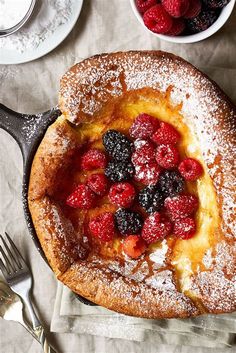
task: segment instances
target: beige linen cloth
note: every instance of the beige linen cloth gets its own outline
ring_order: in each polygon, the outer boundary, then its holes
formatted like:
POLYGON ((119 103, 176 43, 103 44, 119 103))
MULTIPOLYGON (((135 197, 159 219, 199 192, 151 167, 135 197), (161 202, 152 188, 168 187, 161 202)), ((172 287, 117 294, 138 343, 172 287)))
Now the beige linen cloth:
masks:
POLYGON ((52 332, 63 332, 86 333, 113 338, 119 338, 138 341, 152 341, 156 343, 163 343, 192 346, 211 347, 229 347, 236 342, 236 314, 220 315, 211 315, 188 319, 150 320, 131 317, 115 313, 109 310, 96 306, 90 306, 80 303, 74 294, 66 287, 62 284, 58 283, 56 298, 51 326, 52 332))
MULTIPOLYGON (((146 352, 151 353, 215 353, 227 352, 229 346, 235 342, 236 322, 236 314, 202 317, 185 320, 145 320, 120 315, 98 307, 89 307, 81 304, 67 288, 56 282, 52 273, 39 256, 29 236, 24 220, 20 195, 21 191, 22 164, 19 150, 10 136, 0 130, 0 232, 8 231, 13 237, 32 267, 32 271, 35 279, 34 299, 44 323, 53 331, 61 334, 50 336, 61 353, 117 353, 121 352, 138 353, 146 352)), ((0 102, 17 111, 29 113, 42 112, 56 105, 59 77, 74 63, 97 53, 124 50, 161 49, 180 55, 204 71, 222 87, 236 104, 236 8, 231 18, 221 31, 206 41, 190 45, 173 44, 161 41, 142 29, 133 14, 128 0, 85 0, 80 18, 71 34, 57 49, 43 58, 24 65, 0 66, 0 102)), ((0 320, 0 352, 9 353, 38 353, 42 350, 29 335, 25 335, 23 330, 20 326, 0 320)))

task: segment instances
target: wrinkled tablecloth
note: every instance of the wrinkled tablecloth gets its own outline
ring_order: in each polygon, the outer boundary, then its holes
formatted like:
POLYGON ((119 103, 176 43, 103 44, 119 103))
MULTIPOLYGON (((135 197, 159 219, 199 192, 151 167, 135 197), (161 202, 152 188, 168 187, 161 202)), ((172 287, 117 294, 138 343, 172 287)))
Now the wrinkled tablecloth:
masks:
POLYGON ((58 283, 57 291, 53 315, 51 323, 51 331, 56 332, 89 333, 92 335, 97 335, 112 338, 120 338, 133 341, 162 343, 165 342, 171 345, 177 345, 209 347, 230 347, 236 343, 236 313, 224 315, 203 315, 197 318, 183 319, 159 320, 150 320, 132 317, 119 314, 98 306, 89 306, 81 303, 71 291, 67 287, 60 283, 58 283))
MULTIPOLYGON (((0 102, 17 111, 29 113, 42 112, 57 104, 57 95, 59 84, 59 79, 66 69, 76 62, 97 53, 136 49, 159 49, 169 51, 181 56, 200 68, 219 84, 236 104, 236 92, 235 88, 236 74, 236 8, 230 19, 221 31, 212 37, 200 43, 188 45, 171 44, 160 40, 143 30, 133 14, 128 0, 85 0, 81 15, 74 29, 64 42, 56 49, 44 57, 33 62, 20 65, 6 66, 0 66, 0 102)), ((111 312, 106 311, 107 316, 100 328, 99 336, 89 335, 89 329, 85 329, 86 319, 88 324, 90 315, 95 315, 94 308, 85 308, 72 298, 71 293, 56 281, 53 274, 39 255, 30 237, 25 224, 22 207, 21 196, 22 161, 20 151, 14 140, 5 132, 0 130, 0 233, 6 230, 11 234, 27 260, 31 265, 35 281, 33 293, 35 302, 40 316, 45 326, 49 329, 52 320, 52 329, 61 333, 48 335, 60 352, 69 353, 117 353, 121 352, 138 353, 144 352, 151 353, 189 353, 193 351, 199 353, 227 352, 222 340, 228 339, 228 331, 233 331, 235 324, 234 319, 229 323, 230 328, 218 320, 207 318, 207 326, 198 319, 198 326, 191 330, 187 329, 183 320, 178 330, 189 332, 181 336, 176 334, 176 325, 173 332, 168 333, 165 325, 160 323, 161 330, 141 332, 136 341, 118 338, 121 332, 113 333, 111 339, 106 329, 106 322, 111 317, 111 312), (210 337, 215 330, 220 330, 216 338, 210 337), (64 322, 58 321, 58 316, 63 317, 64 322), (84 318, 80 320, 74 318, 79 315, 84 318), (202 328, 205 328, 205 339, 203 335, 202 328), (194 344, 194 348, 187 345, 194 344)), ((41 348, 21 326, 14 323, 0 320, 0 352, 9 353, 41 353, 41 348)), ((96 314, 101 319, 105 313, 100 311, 96 314)), ((168 325, 172 327, 174 320, 168 325)), ((229 352, 236 351, 233 347, 229 352)), ((128 339, 132 336, 130 331, 128 339)))

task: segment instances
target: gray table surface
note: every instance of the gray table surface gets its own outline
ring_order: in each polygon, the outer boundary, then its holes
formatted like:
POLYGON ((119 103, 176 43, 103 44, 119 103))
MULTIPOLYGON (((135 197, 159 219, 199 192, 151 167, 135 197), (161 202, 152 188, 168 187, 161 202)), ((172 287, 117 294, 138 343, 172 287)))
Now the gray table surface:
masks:
MULTIPOLYGON (((30 63, 8 66, 0 66, 0 102, 17 111, 31 113, 45 111, 57 104, 57 95, 60 76, 72 65, 82 59, 98 53, 135 49, 159 49, 169 51, 181 56, 203 70, 222 87, 235 103, 236 101, 236 8, 230 19, 221 31, 212 37, 200 43, 188 45, 171 44, 160 40, 143 30, 133 15, 128 0, 85 0, 81 15, 72 32, 60 46, 44 57, 30 63)), ((56 288, 56 281, 53 274, 45 264, 37 252, 30 238, 25 225, 21 202, 21 188, 22 162, 20 152, 12 138, 3 131, 0 131, 0 232, 8 231, 14 238, 31 265, 35 281, 34 290, 34 299, 43 322, 48 329, 53 310, 56 288)), ((147 342, 140 343, 114 339, 108 339, 86 335, 77 335, 69 334, 50 334, 50 338, 60 352, 69 353, 115 353, 122 352, 137 353, 141 352, 154 353, 189 353, 193 351, 197 353, 213 353, 221 350, 162 345, 158 347, 147 342)), ((41 353, 41 348, 21 326, 14 323, 0 320, 0 352, 9 353, 41 353)), ((233 349, 228 352, 236 351, 233 349)))

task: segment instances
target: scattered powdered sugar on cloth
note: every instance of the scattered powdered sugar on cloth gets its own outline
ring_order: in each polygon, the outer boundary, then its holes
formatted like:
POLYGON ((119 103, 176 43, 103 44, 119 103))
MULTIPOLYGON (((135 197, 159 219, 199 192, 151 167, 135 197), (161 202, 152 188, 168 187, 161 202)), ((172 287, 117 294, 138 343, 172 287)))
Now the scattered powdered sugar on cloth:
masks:
POLYGON ((0 38, 0 48, 11 50, 15 50, 23 54, 26 51, 35 49, 56 31, 58 27, 66 23, 69 19, 72 13, 72 0, 44 0, 37 3, 37 6, 31 20, 17 32, 11 35, 6 37, 0 38))

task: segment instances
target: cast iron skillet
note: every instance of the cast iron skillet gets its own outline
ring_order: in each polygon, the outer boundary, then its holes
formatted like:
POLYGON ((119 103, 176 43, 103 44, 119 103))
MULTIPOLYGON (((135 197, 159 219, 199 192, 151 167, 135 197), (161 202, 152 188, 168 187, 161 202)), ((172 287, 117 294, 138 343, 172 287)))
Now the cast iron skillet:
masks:
MULTIPOLYGON (((36 247, 40 254, 46 262, 48 264, 47 260, 42 249, 34 228, 30 213, 29 211, 27 198, 28 196, 28 185, 32 162, 38 146, 40 143, 49 125, 54 122, 61 113, 59 109, 54 108, 46 112, 34 115, 22 114, 14 111, 1 104, 0 105, 0 127, 9 133, 15 140, 20 147, 23 158, 23 172, 22 195, 23 206, 25 217, 29 231, 36 247)), ((82 303, 89 305, 97 305, 78 295, 77 296, 82 303)))

